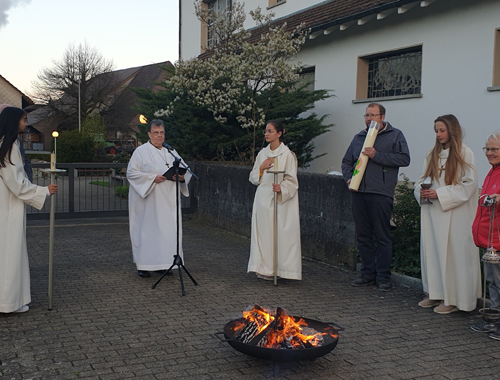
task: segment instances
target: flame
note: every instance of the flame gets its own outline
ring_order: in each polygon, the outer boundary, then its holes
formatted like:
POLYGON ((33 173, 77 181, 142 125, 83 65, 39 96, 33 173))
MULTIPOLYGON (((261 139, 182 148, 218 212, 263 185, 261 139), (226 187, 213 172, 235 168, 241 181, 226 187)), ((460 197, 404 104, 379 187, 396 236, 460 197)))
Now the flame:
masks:
POLYGON ((316 331, 308 327, 307 323, 301 318, 297 322, 291 316, 284 314, 280 321, 280 326, 270 332, 267 341, 267 346, 278 348, 284 345, 290 345, 294 348, 304 348, 304 345, 318 346, 323 343, 322 335, 327 333, 312 332, 316 331), (303 332, 306 327, 309 334, 304 334, 303 332))
POLYGON ((297 321, 291 316, 287 315, 283 309, 278 308, 276 315, 273 315, 268 311, 258 306, 254 306, 251 310, 243 312, 244 321, 235 326, 235 331, 248 323, 255 323, 259 333, 270 327, 265 337, 257 344, 262 347, 273 348, 289 348, 293 349, 298 348, 316 347, 322 345, 324 341, 323 335, 329 334, 325 332, 320 333, 308 326, 307 322, 302 317, 297 321))
POLYGON ((255 307, 248 311, 243 311, 243 318, 250 322, 255 322, 258 328, 258 333, 262 332, 266 328, 267 328, 272 321, 274 321, 274 317, 269 313, 263 309, 258 309, 255 307))

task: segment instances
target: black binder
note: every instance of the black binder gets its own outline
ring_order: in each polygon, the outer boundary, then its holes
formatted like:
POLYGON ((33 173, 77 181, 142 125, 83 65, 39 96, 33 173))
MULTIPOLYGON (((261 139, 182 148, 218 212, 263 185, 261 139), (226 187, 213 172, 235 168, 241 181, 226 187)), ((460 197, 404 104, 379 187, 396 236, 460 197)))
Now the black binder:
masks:
MULTIPOLYGON (((168 180, 174 180, 173 178, 173 174, 174 176, 176 171, 175 168, 176 167, 171 167, 162 175, 168 180)), ((183 175, 186 173, 187 169, 182 167, 179 167, 178 169, 178 173, 179 175, 183 175)))

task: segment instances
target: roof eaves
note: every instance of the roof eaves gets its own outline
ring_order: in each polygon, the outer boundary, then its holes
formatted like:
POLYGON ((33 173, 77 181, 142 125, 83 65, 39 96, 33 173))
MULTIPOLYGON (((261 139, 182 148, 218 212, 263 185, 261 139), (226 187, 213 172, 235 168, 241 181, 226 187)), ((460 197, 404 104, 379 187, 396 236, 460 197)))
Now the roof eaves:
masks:
POLYGON ((397 8, 412 3, 418 3, 421 1, 409 0, 399 0, 371 8, 367 10, 360 12, 347 16, 336 19, 314 26, 310 27, 310 33, 312 33, 339 25, 340 25, 366 17, 371 15, 380 13, 390 9, 397 8))

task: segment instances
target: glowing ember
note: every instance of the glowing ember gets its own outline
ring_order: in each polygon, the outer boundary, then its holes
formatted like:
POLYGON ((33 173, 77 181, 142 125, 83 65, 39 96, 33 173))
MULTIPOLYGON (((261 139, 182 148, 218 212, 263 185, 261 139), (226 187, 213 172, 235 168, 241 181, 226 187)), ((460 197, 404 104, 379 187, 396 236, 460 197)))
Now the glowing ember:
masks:
POLYGON ((314 329, 308 326, 304 319, 300 318, 297 320, 288 314, 281 308, 277 308, 275 315, 257 305, 255 305, 250 310, 243 312, 243 323, 235 325, 235 338, 242 342, 262 347, 278 349, 301 349, 320 346, 324 343, 323 336, 327 333, 320 333, 314 329))

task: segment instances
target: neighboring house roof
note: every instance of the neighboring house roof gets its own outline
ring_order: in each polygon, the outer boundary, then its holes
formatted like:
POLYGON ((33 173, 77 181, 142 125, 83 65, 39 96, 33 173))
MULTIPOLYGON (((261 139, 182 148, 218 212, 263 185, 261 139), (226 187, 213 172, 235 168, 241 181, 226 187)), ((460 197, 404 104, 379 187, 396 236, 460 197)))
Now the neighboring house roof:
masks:
POLYGON ((25 129, 23 133, 26 134, 34 133, 35 134, 41 134, 41 132, 36 129, 36 128, 31 125, 28 125, 25 129))
POLYGON ((24 108, 31 105, 34 105, 34 102, 26 95, 15 86, 8 80, 3 76, 1 74, 0 77, 4 80, 16 90, 21 94, 22 100, 22 108, 24 108))
POLYGON ((108 130, 123 130, 126 125, 136 132, 140 132, 137 126, 138 120, 138 113, 131 108, 137 104, 137 94, 129 89, 135 87, 155 90, 157 82, 166 80, 167 72, 161 68, 164 66, 171 66, 170 61, 154 64, 113 72, 119 75, 121 80, 128 80, 127 84, 123 87, 121 92, 116 97, 104 116, 108 130))
MULTIPOLYGON (((110 107, 102 111, 102 115, 105 121, 108 131, 119 131, 126 135, 128 133, 133 134, 131 130, 139 133, 138 125, 138 112, 131 108, 137 104, 137 96, 134 92, 130 90, 130 87, 151 88, 155 91, 157 82, 161 82, 166 80, 169 74, 161 68, 164 66, 171 66, 171 62, 167 61, 159 63, 143 66, 114 71, 109 73, 115 75, 115 79, 120 83, 119 89, 113 94, 110 107)), ((59 121, 46 116, 46 111, 41 107, 28 114, 28 121, 30 125, 36 125, 42 133, 47 134, 58 125, 59 121)))

